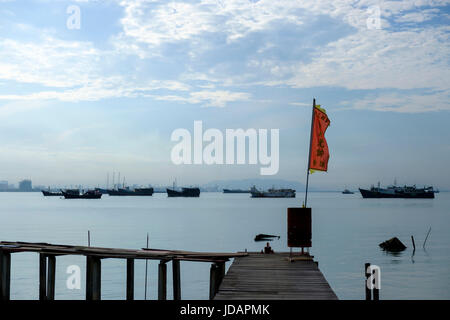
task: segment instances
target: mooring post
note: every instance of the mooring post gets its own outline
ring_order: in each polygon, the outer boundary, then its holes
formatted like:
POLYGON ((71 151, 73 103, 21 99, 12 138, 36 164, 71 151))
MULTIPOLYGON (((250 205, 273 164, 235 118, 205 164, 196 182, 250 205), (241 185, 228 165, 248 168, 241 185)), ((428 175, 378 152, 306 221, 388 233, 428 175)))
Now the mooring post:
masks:
POLYGON ((130 258, 128 258, 127 261, 127 290, 126 288, 127 294, 127 300, 134 300, 134 259, 130 258))
POLYGON ((43 253, 39 253, 39 300, 46 300, 47 292, 47 258, 45 254, 43 253))
POLYGON ((365 263, 365 271, 364 269, 365 275, 365 283, 364 281, 365 287, 365 300, 371 300, 371 290, 368 285, 368 280, 370 276, 370 273, 368 273, 368 270, 370 266, 370 263, 365 263))
POLYGON ((54 255, 50 255, 47 260, 48 264, 47 281, 46 296, 46 300, 54 300, 55 298, 55 283, 56 263, 56 258, 54 255))
POLYGON ((173 283, 173 299, 176 300, 181 300, 181 295, 180 266, 180 261, 176 259, 172 259, 173 283))
POLYGON ((86 280, 86 300, 101 300, 101 260, 99 257, 87 256, 86 280))
POLYGON ((167 298, 167 267, 166 262, 165 260, 161 260, 158 267, 158 300, 166 300, 167 298))
POLYGON ((10 300, 10 282, 11 256, 10 252, 6 252, 2 250, 0 250, 0 300, 10 300))

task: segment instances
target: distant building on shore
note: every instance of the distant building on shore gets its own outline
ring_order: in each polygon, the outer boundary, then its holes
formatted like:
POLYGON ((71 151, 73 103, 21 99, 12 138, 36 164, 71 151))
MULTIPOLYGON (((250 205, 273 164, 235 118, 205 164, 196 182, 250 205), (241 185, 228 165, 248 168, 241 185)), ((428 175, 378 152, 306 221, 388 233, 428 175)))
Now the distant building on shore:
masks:
POLYGON ((0 191, 4 191, 8 190, 8 181, 0 181, 0 191))
POLYGON ((32 191, 32 181, 27 179, 26 179, 19 182, 19 191, 23 191, 26 192, 32 191))

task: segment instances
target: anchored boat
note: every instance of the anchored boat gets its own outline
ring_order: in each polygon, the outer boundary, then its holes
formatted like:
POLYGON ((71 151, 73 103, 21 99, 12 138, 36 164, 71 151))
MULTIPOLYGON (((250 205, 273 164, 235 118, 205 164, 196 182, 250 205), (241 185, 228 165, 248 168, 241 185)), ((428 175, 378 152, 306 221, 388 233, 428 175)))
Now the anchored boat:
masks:
POLYGON ((417 188, 415 185, 411 186, 406 186, 406 185, 402 187, 394 185, 386 188, 381 188, 379 182, 377 187, 372 186, 370 189, 364 189, 358 188, 363 198, 426 198, 430 199, 434 198, 435 191, 434 191, 432 186, 420 188, 417 188))
POLYGON ((296 191, 292 189, 276 189, 272 188, 267 191, 260 191, 254 186, 253 186, 250 191, 252 199, 253 198, 295 198, 296 194, 296 191))
POLYGON ((65 191, 61 190, 62 193, 65 199, 100 199, 102 195, 100 192, 93 190, 89 190, 81 194, 80 194, 79 190, 75 190, 78 192, 76 192, 73 190, 67 190, 65 191))
POLYGON ((128 189, 130 188, 120 188, 116 190, 108 190, 107 193, 111 196, 152 196, 154 192, 154 188, 136 188, 133 190, 128 189))
POLYGON ((181 192, 174 189, 170 189, 168 188, 166 189, 167 191, 168 197, 199 197, 200 193, 200 189, 198 188, 182 188, 181 192))
POLYGON ((62 192, 53 192, 49 191, 41 190, 44 196, 61 196, 63 195, 62 192))

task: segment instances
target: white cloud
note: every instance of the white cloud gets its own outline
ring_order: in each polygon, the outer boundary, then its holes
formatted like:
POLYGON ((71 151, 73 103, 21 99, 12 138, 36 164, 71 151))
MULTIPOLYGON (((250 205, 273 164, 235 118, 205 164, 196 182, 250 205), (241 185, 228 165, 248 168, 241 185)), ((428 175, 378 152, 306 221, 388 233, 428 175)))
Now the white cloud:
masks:
POLYGON ((333 86, 344 87, 350 89, 364 89, 395 88, 399 89, 428 88, 447 89, 450 84, 450 69, 448 64, 449 40, 449 27, 438 27, 429 29, 392 32, 384 30, 361 30, 354 34, 331 43, 321 50, 313 59, 311 63, 304 64, 300 63, 292 68, 295 75, 286 82, 295 87, 333 86))
POLYGON ((209 107, 224 107, 227 103, 231 102, 248 100, 250 98, 250 94, 242 92, 233 92, 227 91, 220 90, 216 91, 201 91, 191 92, 188 97, 171 95, 148 95, 151 97, 156 99, 156 100, 175 101, 193 104, 202 104, 209 107))

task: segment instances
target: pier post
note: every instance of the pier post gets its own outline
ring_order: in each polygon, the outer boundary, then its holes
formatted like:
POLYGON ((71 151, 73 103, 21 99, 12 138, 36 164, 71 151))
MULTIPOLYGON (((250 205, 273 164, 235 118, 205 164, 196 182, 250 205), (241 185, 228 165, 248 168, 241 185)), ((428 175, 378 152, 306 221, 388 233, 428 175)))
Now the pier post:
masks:
POLYGON ((225 262, 223 261, 219 261, 221 262, 216 262, 211 264, 211 268, 209 274, 209 298, 210 300, 214 299, 214 297, 219 290, 219 287, 222 282, 222 281, 225 276, 225 262))
POLYGON ((219 287, 225 275, 225 262, 216 262, 211 264, 210 273, 210 283, 209 298, 211 301, 219 290, 219 287))
POLYGON ((10 278, 11 260, 11 256, 10 252, 6 252, 2 250, 0 250, 0 300, 10 300, 10 278))
POLYGON ((364 268, 365 276, 365 283, 364 281, 365 287, 365 300, 371 300, 371 291, 369 287, 368 286, 367 281, 368 283, 368 278, 370 277, 370 273, 367 272, 368 268, 370 267, 370 263, 365 263, 365 270, 364 268))
POLYGON ((218 291, 217 289, 218 287, 216 282, 218 270, 217 265, 214 263, 212 263, 210 269, 210 280, 209 299, 211 300, 213 299, 215 295, 218 291))
POLYGON ((181 292, 180 273, 180 261, 175 259, 172 260, 173 282, 173 299, 176 300, 181 300, 181 292))
POLYGON ((101 300, 101 259, 97 257, 87 256, 86 280, 86 300, 101 300))
POLYGON ((47 282, 46 295, 46 300, 54 300, 55 298, 55 283, 56 263, 56 258, 54 255, 50 255, 47 260, 48 264, 47 282))
POLYGON ((45 254, 43 253, 39 253, 39 300, 46 300, 47 292, 47 258, 45 254))
POLYGON ((128 258, 127 261, 127 290, 126 288, 127 294, 127 300, 134 300, 134 259, 130 258, 128 258))
POLYGON ((166 300, 167 298, 167 268, 166 261, 162 260, 161 260, 158 267, 158 300, 166 300))

